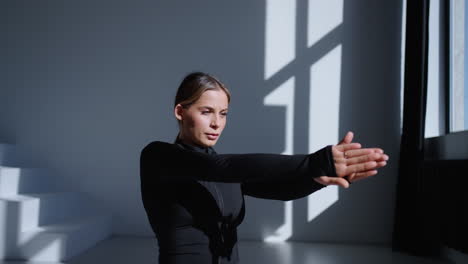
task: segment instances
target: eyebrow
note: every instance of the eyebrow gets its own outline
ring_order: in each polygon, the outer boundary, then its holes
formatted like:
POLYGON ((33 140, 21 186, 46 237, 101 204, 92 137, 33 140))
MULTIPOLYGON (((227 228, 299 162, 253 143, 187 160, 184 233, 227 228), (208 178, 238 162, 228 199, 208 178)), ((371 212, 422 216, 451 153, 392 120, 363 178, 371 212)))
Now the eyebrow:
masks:
MULTIPOLYGON (((201 106, 198 108, 204 108, 212 110, 214 110, 212 107, 208 106, 201 106)), ((220 111, 226 111, 229 109, 227 108, 223 109, 220 111)))

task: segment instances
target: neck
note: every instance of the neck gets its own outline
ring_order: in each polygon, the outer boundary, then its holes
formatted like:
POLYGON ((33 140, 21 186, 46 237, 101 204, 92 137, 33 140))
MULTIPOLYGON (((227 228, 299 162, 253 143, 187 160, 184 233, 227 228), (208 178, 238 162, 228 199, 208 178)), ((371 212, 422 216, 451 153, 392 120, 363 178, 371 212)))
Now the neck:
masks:
POLYGON ((215 155, 216 153, 212 147, 205 146, 201 146, 184 140, 184 139, 179 137, 179 135, 178 135, 174 143, 179 144, 182 148, 198 152, 207 153, 205 154, 215 155))
POLYGON ((186 137, 183 137, 180 132, 177 136, 176 141, 180 142, 187 145, 194 146, 200 148, 209 148, 206 146, 200 145, 195 143, 191 141, 186 139, 186 137))

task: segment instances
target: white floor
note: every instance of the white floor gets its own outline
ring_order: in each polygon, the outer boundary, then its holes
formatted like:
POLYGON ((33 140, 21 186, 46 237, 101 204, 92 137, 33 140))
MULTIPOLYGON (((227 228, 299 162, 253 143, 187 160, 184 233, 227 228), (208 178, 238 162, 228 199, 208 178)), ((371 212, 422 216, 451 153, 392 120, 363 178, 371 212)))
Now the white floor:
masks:
MULTIPOLYGON (((446 264, 451 262, 416 257, 394 252, 389 248, 376 246, 352 245, 322 244, 312 243, 290 242, 275 244, 269 244, 255 241, 241 241, 239 247, 240 252, 241 264, 256 264, 260 263, 277 264, 301 264, 305 263, 312 264, 339 264, 343 263, 376 264, 446 264)), ((156 242, 154 239, 129 237, 113 237, 109 239, 101 242, 94 247, 65 263, 72 264, 102 264, 106 263, 121 264, 157 264, 157 259, 156 242)), ((46 264, 40 263, 9 261, 0 261, 0 264, 46 264)))

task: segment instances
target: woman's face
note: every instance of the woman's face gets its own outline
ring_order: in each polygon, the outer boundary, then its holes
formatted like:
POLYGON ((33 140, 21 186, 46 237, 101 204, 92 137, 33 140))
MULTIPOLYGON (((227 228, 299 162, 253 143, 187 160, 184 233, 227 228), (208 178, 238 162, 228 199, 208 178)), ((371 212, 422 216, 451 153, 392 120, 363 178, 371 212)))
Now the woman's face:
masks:
POLYGON ((220 89, 218 90, 208 90, 204 92, 198 100, 187 108, 183 108, 179 103, 175 108, 175 116, 180 122, 180 133, 179 137, 185 142, 204 147, 214 146, 221 134, 226 124, 226 117, 228 110, 228 99, 226 93, 220 89))

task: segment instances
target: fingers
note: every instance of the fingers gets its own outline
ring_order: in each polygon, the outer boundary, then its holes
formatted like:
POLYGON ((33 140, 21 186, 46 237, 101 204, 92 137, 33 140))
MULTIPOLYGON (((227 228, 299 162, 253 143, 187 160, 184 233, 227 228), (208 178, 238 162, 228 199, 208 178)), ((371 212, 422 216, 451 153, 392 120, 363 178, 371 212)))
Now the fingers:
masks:
POLYGON ((365 179, 366 178, 376 175, 378 172, 377 170, 372 170, 363 172, 357 173, 355 173, 352 177, 350 176, 349 178, 351 182, 354 182, 365 179))
POLYGON ((383 154, 384 152, 382 149, 378 148, 370 148, 373 150, 377 153, 379 153, 383 154))
POLYGON ((360 143, 351 143, 353 138, 352 132, 348 132, 346 135, 338 145, 333 146, 332 150, 336 171, 337 177, 333 177, 323 176, 322 184, 329 185, 337 185, 348 189, 350 183, 342 177, 348 177, 350 182, 358 181, 375 175, 378 173, 377 169, 386 166, 389 159, 389 156, 384 153, 383 149, 379 148, 362 148, 360 143))
POLYGON ((385 162, 389 160, 389 156, 385 154, 381 154, 382 156, 381 158, 376 160, 378 162, 385 162))
POLYGON ((350 144, 352 141, 354 135, 353 132, 349 131, 348 131, 344 138, 338 143, 341 144, 350 144))
POLYGON ((375 153, 372 149, 364 148, 366 149, 356 149, 345 151, 344 156, 345 157, 349 159, 350 158, 357 157, 370 154, 375 153))
POLYGON ((345 171, 345 175, 348 175, 354 173, 358 173, 367 171, 375 169, 377 166, 377 162, 375 161, 369 161, 367 162, 361 163, 348 166, 345 171))
POLYGON ((363 163, 370 161, 374 161, 379 158, 380 158, 380 154, 375 153, 371 153, 373 154, 363 155, 358 157, 346 159, 346 163, 347 165, 351 165, 363 163))
POLYGON ((332 179, 331 177, 331 183, 332 185, 336 185, 340 186, 344 188, 349 188, 349 184, 350 185, 348 181, 342 178, 333 177, 332 179))
POLYGON ((361 144, 359 143, 351 143, 349 144, 343 144, 334 146, 336 150, 340 152, 344 152, 350 150, 359 149, 361 148, 361 144))
POLYGON ((386 166, 387 162, 385 161, 377 161, 373 160, 375 161, 370 161, 359 163, 353 165, 349 165, 346 169, 345 171, 345 175, 349 175, 356 174, 351 178, 368 177, 377 174, 377 170, 376 169, 386 166))
POLYGON ((336 185, 340 186, 344 188, 348 188, 349 187, 349 183, 345 179, 337 177, 334 177, 322 176, 318 178, 317 177, 317 181, 325 185, 336 185))
MULTIPOLYGON (((387 155, 373 152, 369 153, 371 154, 363 155, 361 155, 353 158, 348 158, 346 159, 346 163, 347 165, 351 165, 356 164, 363 163, 371 161, 375 161, 378 162, 378 166, 380 162, 384 162, 389 159, 387 155)), ((382 163, 381 165, 385 166, 386 165, 382 163)), ((349 153, 345 155, 348 157, 349 153)))
POLYGON ((354 149, 346 151, 344 154, 345 157, 350 158, 365 155, 373 153, 377 153, 382 154, 384 153, 382 149, 378 148, 362 148, 360 149, 354 149))
POLYGON ((385 161, 380 161, 378 162, 377 163, 377 167, 375 168, 380 168, 386 166, 387 164, 387 162, 385 161))

